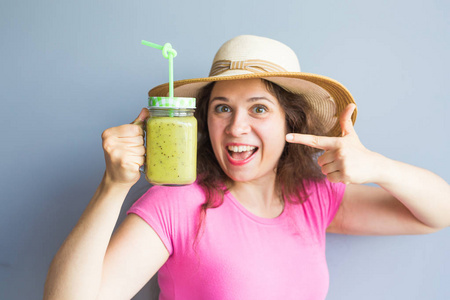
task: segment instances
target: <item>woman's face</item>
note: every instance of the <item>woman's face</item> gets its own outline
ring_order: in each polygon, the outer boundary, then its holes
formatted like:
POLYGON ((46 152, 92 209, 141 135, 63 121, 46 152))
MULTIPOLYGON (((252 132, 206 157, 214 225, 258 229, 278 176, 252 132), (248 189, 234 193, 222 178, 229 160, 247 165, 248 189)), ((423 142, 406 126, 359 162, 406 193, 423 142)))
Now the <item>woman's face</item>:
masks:
POLYGON ((223 170, 233 181, 242 182, 247 182, 265 179, 275 178, 275 170, 285 145, 285 136, 287 132, 285 114, 278 101, 267 89, 263 81, 259 79, 249 79, 247 80, 221 81, 216 82, 211 93, 208 110, 208 126, 212 147, 219 163, 223 170))

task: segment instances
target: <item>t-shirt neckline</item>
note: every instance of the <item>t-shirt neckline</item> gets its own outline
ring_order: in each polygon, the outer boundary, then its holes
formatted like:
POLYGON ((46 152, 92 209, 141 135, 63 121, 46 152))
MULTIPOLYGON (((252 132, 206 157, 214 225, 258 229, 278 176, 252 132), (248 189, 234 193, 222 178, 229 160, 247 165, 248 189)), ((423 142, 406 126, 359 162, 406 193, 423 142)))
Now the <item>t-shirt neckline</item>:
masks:
POLYGON ((288 205, 287 201, 285 201, 283 211, 277 217, 271 218, 266 218, 255 215, 242 205, 234 196, 231 192, 227 191, 224 196, 229 199, 232 204, 241 212, 247 217, 254 221, 258 223, 271 225, 275 225, 279 224, 284 220, 285 216, 287 213, 287 205, 288 205))

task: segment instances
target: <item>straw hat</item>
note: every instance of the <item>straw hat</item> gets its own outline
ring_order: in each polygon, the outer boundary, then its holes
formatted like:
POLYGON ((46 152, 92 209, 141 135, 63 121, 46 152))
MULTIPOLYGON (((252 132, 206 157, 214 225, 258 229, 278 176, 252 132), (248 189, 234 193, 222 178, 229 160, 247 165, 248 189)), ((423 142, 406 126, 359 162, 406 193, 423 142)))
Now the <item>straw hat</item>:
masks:
MULTIPOLYGON (((267 38, 249 35, 240 35, 224 43, 215 55, 209 77, 174 81, 174 96, 181 97, 196 97, 199 90, 210 82, 216 81, 241 79, 262 78, 272 82, 290 92, 303 95, 311 104, 316 113, 322 121, 328 136, 341 136, 342 132, 339 123, 339 116, 343 109, 350 103, 354 103, 354 99, 348 90, 341 84, 335 80, 324 76, 301 72, 297 57, 293 50, 280 42, 267 38)), ((169 83, 157 86, 149 91, 148 96, 168 96, 169 90, 169 83)), ((353 124, 356 119, 356 109, 352 116, 353 124)))

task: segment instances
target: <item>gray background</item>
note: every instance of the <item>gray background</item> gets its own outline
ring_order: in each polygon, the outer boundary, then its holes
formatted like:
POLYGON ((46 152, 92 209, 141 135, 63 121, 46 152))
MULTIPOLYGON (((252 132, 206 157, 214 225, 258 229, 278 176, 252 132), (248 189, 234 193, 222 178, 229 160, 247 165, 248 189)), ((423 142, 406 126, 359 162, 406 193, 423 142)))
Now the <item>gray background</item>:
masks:
MULTIPOLYGON (((100 134, 107 128, 131 122, 146 103, 146 94, 150 87, 168 81, 167 62, 158 51, 140 45, 141 38, 160 44, 170 41, 178 53, 175 63, 175 79, 181 79, 206 76, 215 52, 222 43, 238 34, 255 34, 277 39, 291 46, 299 57, 303 71, 329 76, 343 83, 354 94, 359 110, 356 130, 366 147, 392 158, 430 169, 449 182, 449 97, 450 9, 448 1, 345 1, 237 0, 217 1, 56 1, 9 0, 0 2, 0 169, 0 299, 38 299, 42 297, 43 286, 50 261, 86 206, 102 177, 104 165, 100 134)), ((331 280, 328 300, 347 299, 450 299, 450 228, 434 234, 421 236, 368 237, 328 235, 327 251, 331 280)), ((124 210, 150 186, 142 178, 127 198, 124 210)), ((151 287, 147 285, 134 299, 149 299, 151 287)))

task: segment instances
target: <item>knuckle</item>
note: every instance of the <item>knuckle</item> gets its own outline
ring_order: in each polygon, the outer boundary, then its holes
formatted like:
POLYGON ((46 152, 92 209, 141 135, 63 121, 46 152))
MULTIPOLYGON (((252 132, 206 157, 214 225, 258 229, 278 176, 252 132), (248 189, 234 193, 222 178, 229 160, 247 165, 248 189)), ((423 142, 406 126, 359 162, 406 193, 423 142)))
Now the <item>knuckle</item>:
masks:
POLYGON ((104 150, 109 153, 113 150, 114 147, 113 146, 110 139, 106 138, 105 140, 104 138, 102 145, 104 150))
POLYGON ((143 130, 142 130, 141 126, 134 124, 129 124, 130 128, 129 129, 131 134, 135 135, 138 136, 136 135, 141 135, 143 134, 143 130))
POLYGON ((339 160, 343 160, 345 158, 345 154, 343 150, 342 149, 338 149, 335 154, 336 159, 339 160))
POLYGON ((348 176, 343 176, 342 180, 340 181, 345 184, 350 184, 352 181, 350 177, 348 176))
POLYGON ((129 167, 129 163, 125 160, 121 160, 119 164, 119 166, 123 169, 127 169, 129 167))
POLYGON ((108 138, 111 134, 111 128, 104 130, 101 135, 101 138, 104 140, 108 138))
POLYGON ((113 161, 121 161, 122 155, 120 150, 116 148, 110 148, 110 150, 108 152, 110 156, 113 161))
POLYGON ((323 167, 324 163, 323 165, 323 158, 321 157, 320 156, 317 160, 318 165, 322 167, 323 167))
POLYGON ((311 144, 314 146, 316 146, 320 145, 320 142, 321 140, 319 136, 314 136, 316 135, 312 136, 311 144))
POLYGON ((329 182, 335 183, 339 182, 339 180, 335 174, 333 173, 329 174, 327 176, 328 181, 331 181, 329 182))
POLYGON ((131 162, 127 160, 122 160, 119 165, 120 165, 121 169, 131 172, 138 172, 139 170, 139 165, 136 163, 131 162))
POLYGON ((336 144, 337 148, 342 149, 344 146, 345 145, 343 140, 344 139, 340 138, 336 140, 336 144))
POLYGON ((124 127, 125 130, 130 133, 133 134, 137 133, 137 129, 138 125, 134 124, 125 124, 124 127))

